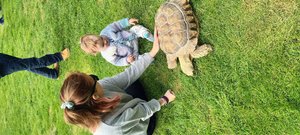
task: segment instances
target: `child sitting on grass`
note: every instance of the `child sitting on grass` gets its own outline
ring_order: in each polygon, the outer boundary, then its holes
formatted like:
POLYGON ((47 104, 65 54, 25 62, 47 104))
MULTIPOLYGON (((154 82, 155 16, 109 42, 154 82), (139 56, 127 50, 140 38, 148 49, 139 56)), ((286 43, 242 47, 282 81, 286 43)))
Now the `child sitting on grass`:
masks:
POLYGON ((100 35, 88 34, 82 36, 80 40, 81 44, 81 49, 89 54, 95 55, 101 53, 102 57, 107 61, 114 65, 119 66, 127 66, 136 60, 137 60, 139 55, 138 50, 138 43, 137 38, 140 37, 145 38, 153 43, 154 39, 153 36, 148 29, 140 25, 136 25, 138 23, 138 19, 132 18, 130 19, 126 18, 121 20, 120 20, 109 25, 101 31, 100 35), (134 25, 128 30, 124 29, 132 25, 134 25))

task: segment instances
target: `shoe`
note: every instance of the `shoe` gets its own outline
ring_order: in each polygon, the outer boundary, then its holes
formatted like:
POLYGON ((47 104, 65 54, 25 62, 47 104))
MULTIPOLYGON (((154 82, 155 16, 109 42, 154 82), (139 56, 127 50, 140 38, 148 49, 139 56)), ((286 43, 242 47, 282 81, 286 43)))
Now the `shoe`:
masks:
POLYGON ((66 60, 70 55, 70 50, 67 48, 65 48, 62 52, 61 50, 61 54, 63 58, 63 60, 66 60))
POLYGON ((135 25, 131 27, 130 30, 130 31, 134 33, 139 37, 141 37, 147 39, 149 41, 153 42, 154 40, 154 38, 152 34, 150 33, 148 29, 140 25, 135 25))

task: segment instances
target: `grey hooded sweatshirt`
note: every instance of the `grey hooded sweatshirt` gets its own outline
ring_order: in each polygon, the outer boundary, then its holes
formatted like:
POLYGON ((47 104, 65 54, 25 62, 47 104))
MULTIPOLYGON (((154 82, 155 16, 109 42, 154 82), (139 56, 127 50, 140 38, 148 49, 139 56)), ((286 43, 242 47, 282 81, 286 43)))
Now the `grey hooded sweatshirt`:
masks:
POLYGON ((147 53, 146 53, 143 55, 129 67, 123 72, 119 74, 112 77, 102 79, 98 81, 104 90, 104 96, 109 97, 113 97, 117 95, 121 96, 121 101, 119 105, 111 112, 102 119, 99 123, 98 127, 94 133, 94 135, 146 135, 149 122, 152 115, 156 112, 160 110, 160 105, 158 100, 153 99, 148 102, 137 98, 134 99, 131 95, 127 94, 124 90, 128 87, 140 77, 145 70, 150 64, 154 59, 147 53))

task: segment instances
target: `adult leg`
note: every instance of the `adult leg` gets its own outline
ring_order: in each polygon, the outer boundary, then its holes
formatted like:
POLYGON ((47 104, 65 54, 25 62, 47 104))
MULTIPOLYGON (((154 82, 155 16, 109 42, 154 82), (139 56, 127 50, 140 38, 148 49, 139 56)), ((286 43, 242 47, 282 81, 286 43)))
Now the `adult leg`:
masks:
POLYGON ((152 114, 154 115, 150 117, 150 120, 147 131, 147 135, 152 135, 154 132, 156 125, 156 114, 152 114))
MULTIPOLYGON (((136 81, 130 86, 125 90, 125 92, 133 96, 133 98, 139 98, 143 100, 148 101, 147 97, 146 97, 144 89, 142 85, 139 81, 138 79, 137 81, 136 81)), ((150 117, 150 120, 147 131, 147 135, 152 135, 154 131, 156 124, 156 116, 154 113, 153 116, 150 117)))
POLYGON ((1 53, 0 54, 0 62, 5 63, 11 60, 14 60, 19 59, 19 58, 9 55, 1 53))
POLYGON ((41 68, 30 69, 26 70, 43 76, 44 76, 48 78, 57 79, 59 75, 59 71, 55 69, 52 69, 45 67, 41 68))
POLYGON ((9 61, 15 60, 18 60, 19 58, 12 56, 6 54, 0 53, 0 78, 5 76, 11 73, 9 66, 9 64, 10 66, 9 61))
POLYGON ((40 58, 34 58, 36 57, 22 59, 8 55, 4 54, 0 54, 0 60, 3 61, 1 60, 5 61, 5 65, 4 63, 2 67, 1 65, 1 72, 2 76, 4 76, 12 73, 15 72, 23 70, 29 70, 32 72, 39 74, 43 72, 44 73, 40 75, 43 75, 48 74, 47 77, 49 76, 55 76, 55 74, 53 75, 53 71, 49 72, 48 71, 50 70, 33 70, 39 68, 43 68, 47 66, 51 65, 62 60, 64 60, 63 59, 60 52, 53 54, 49 54, 44 56, 40 58), (38 72, 35 72, 36 71, 38 72))
POLYGON ((129 86, 125 91, 126 93, 130 95, 134 98, 139 98, 143 100, 148 101, 147 97, 146 97, 144 89, 142 85, 138 79, 137 81, 136 81, 129 86))
POLYGON ((19 63, 18 65, 26 69, 29 69, 40 68, 48 66, 61 61, 63 60, 62 56, 60 52, 53 54, 48 54, 44 56, 40 57, 42 58, 37 58, 35 57, 22 59, 17 61, 19 63))

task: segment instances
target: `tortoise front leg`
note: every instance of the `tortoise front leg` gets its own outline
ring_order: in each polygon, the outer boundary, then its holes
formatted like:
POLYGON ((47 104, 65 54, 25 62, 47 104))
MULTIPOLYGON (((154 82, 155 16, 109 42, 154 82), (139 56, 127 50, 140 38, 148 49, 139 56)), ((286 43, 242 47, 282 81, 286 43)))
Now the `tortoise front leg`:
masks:
POLYGON ((176 59, 177 61, 177 57, 175 57, 171 55, 166 55, 168 67, 169 69, 173 69, 176 68, 177 64, 176 59))
POLYGON ((179 59, 180 65, 182 70, 185 74, 189 76, 193 76, 193 69, 194 71, 193 66, 191 60, 189 56, 189 54, 185 54, 187 55, 180 56, 179 59))
POLYGON ((212 51, 212 47, 209 45, 205 44, 203 45, 202 45, 196 48, 194 52, 191 53, 191 57, 194 58, 198 58, 203 57, 207 55, 212 51))

